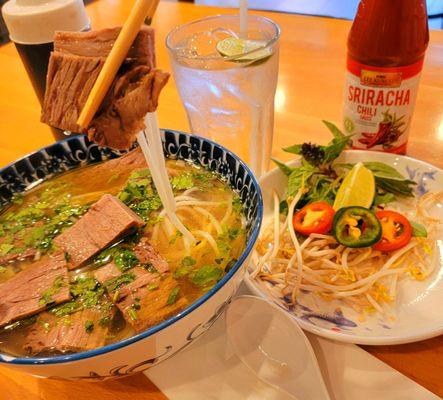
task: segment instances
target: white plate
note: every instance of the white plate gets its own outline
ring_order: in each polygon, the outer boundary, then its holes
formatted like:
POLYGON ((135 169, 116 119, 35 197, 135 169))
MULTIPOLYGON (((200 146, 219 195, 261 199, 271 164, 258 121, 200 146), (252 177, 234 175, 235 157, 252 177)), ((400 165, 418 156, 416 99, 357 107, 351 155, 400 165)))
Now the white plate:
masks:
MULTIPOLYGON (((378 314, 371 315, 364 318, 338 300, 326 301, 312 294, 301 295, 296 306, 287 311, 291 313, 303 329, 318 335, 343 342, 376 345, 397 344, 413 342, 437 336, 443 333, 443 236, 440 230, 435 251, 431 262, 435 263, 434 273, 424 281, 418 281, 406 278, 399 282, 397 297, 393 306, 395 319, 390 319, 378 314)), ((443 171, 427 163, 412 158, 384 153, 365 151, 347 151, 340 157, 339 162, 379 161, 393 166, 405 176, 417 182, 416 195, 420 196, 430 191, 435 192, 443 190, 443 171)), ((274 169, 260 179, 264 200, 264 228, 270 222, 272 209, 272 190, 276 190, 280 197, 284 195, 287 179, 279 169, 274 169)), ((255 294, 272 299, 263 285, 247 276, 245 279, 248 286, 255 294)), ((429 211, 433 215, 443 218, 443 204, 438 204, 429 211)), ((296 166, 299 161, 294 161, 288 165, 296 166)))

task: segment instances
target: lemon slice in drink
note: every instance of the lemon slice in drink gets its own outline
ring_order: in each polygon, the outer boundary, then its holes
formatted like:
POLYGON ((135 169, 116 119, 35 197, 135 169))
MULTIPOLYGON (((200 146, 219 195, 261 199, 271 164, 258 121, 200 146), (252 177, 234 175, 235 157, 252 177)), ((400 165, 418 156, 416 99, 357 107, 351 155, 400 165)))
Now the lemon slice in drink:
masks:
POLYGON ((369 208, 372 204, 375 193, 375 179, 373 173, 360 162, 359 162, 349 171, 338 190, 333 206, 335 210, 345 207, 354 206, 359 206, 369 208))
POLYGON ((272 53, 271 49, 265 47, 267 42, 262 41, 250 40, 246 40, 238 38, 233 37, 229 37, 222 40, 217 43, 216 47, 217 51, 223 56, 230 57, 240 56, 234 60, 237 61, 254 61, 261 60, 265 58, 270 57, 272 53), (245 54, 245 53, 253 52, 250 54, 245 54))

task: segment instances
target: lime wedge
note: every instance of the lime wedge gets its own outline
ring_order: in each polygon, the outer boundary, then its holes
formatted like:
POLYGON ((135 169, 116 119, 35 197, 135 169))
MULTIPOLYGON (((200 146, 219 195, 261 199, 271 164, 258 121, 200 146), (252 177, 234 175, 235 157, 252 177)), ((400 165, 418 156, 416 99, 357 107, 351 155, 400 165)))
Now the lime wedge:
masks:
POLYGON ((217 51, 223 56, 229 57, 233 57, 240 56, 234 60, 239 61, 255 61, 263 59, 268 57, 272 55, 271 49, 265 47, 267 43, 263 41, 247 40, 242 39, 233 37, 229 37, 218 42, 216 46, 217 51), (245 54, 245 53, 253 52, 250 54, 245 54))
POLYGON ((369 208, 372 204, 375 193, 375 179, 373 173, 360 162, 359 162, 349 171, 338 190, 333 206, 335 210, 345 207, 354 206, 359 206, 369 208))

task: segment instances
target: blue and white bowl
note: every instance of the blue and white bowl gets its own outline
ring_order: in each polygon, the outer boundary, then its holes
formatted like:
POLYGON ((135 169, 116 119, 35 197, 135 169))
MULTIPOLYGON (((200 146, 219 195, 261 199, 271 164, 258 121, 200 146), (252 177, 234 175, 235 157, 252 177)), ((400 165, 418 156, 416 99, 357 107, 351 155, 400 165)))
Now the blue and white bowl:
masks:
MULTIPOLYGON (((125 340, 90 351, 51 357, 19 358, 0 353, 0 362, 15 369, 41 377, 52 377, 76 380, 89 380, 93 381, 121 377, 143 371, 168 358, 189 345, 209 328, 223 312, 241 282, 252 250, 256 242, 262 221, 263 203, 259 186, 251 171, 237 156, 225 148, 209 140, 177 131, 165 130, 163 134, 163 146, 165 155, 171 158, 190 160, 208 169, 216 172, 228 181, 234 190, 239 193, 243 203, 246 220, 247 243, 244 251, 235 265, 217 285, 180 313, 158 325, 125 340)), ((0 207, 6 206, 14 194, 23 192, 56 175, 86 165, 121 156, 121 152, 98 146, 90 142, 83 136, 75 136, 54 144, 29 155, 0 170, 0 207)))

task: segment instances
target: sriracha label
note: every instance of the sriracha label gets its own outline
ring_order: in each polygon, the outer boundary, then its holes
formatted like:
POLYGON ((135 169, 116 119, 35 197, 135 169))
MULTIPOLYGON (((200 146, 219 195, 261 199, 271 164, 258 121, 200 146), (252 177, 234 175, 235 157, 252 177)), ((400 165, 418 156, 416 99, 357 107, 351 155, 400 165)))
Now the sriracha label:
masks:
POLYGON ((403 154, 405 153, 412 115, 415 103, 423 60, 407 66, 391 68, 377 67, 361 64, 348 57, 345 90, 344 125, 347 134, 353 134, 352 138, 353 148, 359 149, 374 150, 403 154))

